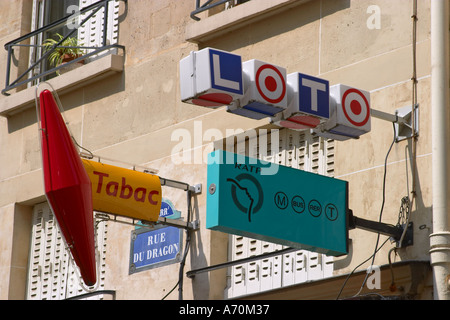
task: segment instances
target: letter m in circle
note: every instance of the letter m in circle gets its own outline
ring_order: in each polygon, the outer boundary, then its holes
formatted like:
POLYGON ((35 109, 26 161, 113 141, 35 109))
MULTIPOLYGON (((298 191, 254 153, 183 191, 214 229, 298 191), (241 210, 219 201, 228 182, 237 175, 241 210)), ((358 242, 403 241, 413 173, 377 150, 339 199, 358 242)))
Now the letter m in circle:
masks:
POLYGON ((286 195, 282 192, 279 192, 275 194, 274 201, 276 206, 280 209, 286 209, 288 205, 289 201, 286 195))

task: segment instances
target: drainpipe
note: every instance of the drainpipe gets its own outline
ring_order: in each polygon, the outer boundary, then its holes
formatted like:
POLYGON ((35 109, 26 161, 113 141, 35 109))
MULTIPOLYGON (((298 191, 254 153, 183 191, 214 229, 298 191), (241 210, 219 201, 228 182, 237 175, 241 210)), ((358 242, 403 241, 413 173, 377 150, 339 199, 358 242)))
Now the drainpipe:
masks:
POLYGON ((432 179, 433 201, 433 232, 430 236, 430 262, 433 269, 434 291, 434 300, 450 300, 450 183, 450 127, 449 82, 449 0, 431 0, 431 74, 432 84, 431 93, 432 115, 432 179))

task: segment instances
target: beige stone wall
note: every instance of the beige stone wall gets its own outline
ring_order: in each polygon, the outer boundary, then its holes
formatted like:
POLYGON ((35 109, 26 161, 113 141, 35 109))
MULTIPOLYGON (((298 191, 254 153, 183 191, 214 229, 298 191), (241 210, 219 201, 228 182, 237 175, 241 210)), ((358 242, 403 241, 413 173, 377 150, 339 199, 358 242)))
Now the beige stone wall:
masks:
MULTIPOLYGON (((254 121, 226 113, 223 109, 212 111, 180 102, 178 62, 193 50, 209 46, 241 54, 244 61, 255 58, 286 67, 289 73, 298 71, 328 79, 331 84, 343 83, 371 91, 372 108, 392 113, 397 109, 411 104, 412 48, 411 29, 412 1, 319 0, 293 6, 293 1, 277 1, 289 3, 288 9, 262 20, 255 19, 219 37, 210 37, 197 44, 186 41, 186 32, 193 24, 208 23, 206 14, 199 23, 188 17, 195 6, 195 0, 162 0, 148 1, 132 0, 125 6, 122 2, 119 43, 126 47, 124 71, 61 96, 69 126, 77 139, 84 147, 101 156, 159 169, 160 176, 193 184, 202 183, 204 192, 195 198, 194 216, 200 221, 200 231, 195 232, 185 271, 225 261, 227 254, 226 235, 205 230, 206 166, 201 162, 177 166, 170 155, 178 142, 171 136, 178 129, 191 131, 191 146, 200 150, 210 141, 199 140, 194 131, 195 123, 201 122, 203 133, 210 128, 216 128, 225 134, 226 129, 238 128, 247 129, 266 125, 267 121, 254 121), (381 28, 372 30, 367 27, 369 5, 377 5, 381 10, 381 28)), ((0 117, 0 222, 0 246, 6 250, 0 250, 0 299, 15 297, 8 290, 13 278, 11 252, 16 233, 27 235, 27 230, 12 229, 13 220, 24 212, 17 209, 16 202, 29 208, 43 199, 42 177, 35 110, 30 108, 8 118, 0 117)), ((377 221, 381 206, 384 157, 392 140, 392 124, 372 118, 372 132, 355 141, 340 142, 336 144, 335 172, 337 177, 350 181, 350 206, 357 216, 377 221)), ((417 43, 418 95, 420 106, 420 135, 417 145, 417 196, 414 202, 415 246, 399 251, 401 259, 427 259, 431 214, 430 59, 430 1, 420 0, 417 43)), ((129 275, 128 266, 131 227, 111 222, 108 227, 106 289, 117 290, 117 299, 161 299, 178 281, 178 264, 129 275)), ((394 144, 389 160, 383 221, 395 224, 401 199, 411 191, 410 141, 394 144)), ((184 279, 184 298, 221 299, 226 283, 224 270, 198 276, 195 280, 184 279)), ((0 4, 0 41, 2 45, 20 35, 18 31, 24 23, 20 18, 31 1, 2 0, 0 4)), ((351 264, 335 273, 347 273, 373 252, 376 235, 361 230, 353 230, 349 232, 353 243, 351 264)), ((183 191, 164 188, 164 192, 186 216, 186 197, 183 191)), ((377 256, 376 264, 386 264, 388 245, 377 256)), ((6 50, 0 53, 0 76, 5 73, 6 50)), ((209 18, 220 24, 221 13, 209 18)), ((17 282, 23 291, 26 283, 23 279, 17 282)), ((177 299, 176 289, 168 298, 177 299)))

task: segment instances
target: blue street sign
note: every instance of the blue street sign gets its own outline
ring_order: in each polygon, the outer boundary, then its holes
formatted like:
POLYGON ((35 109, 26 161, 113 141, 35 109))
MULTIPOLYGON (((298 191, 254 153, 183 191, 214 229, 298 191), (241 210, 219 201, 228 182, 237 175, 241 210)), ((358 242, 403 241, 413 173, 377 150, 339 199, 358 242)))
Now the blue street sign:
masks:
POLYGON ((262 169, 268 166, 266 162, 219 150, 209 154, 207 173, 207 183, 208 187, 206 227, 210 229, 253 238, 293 247, 327 254, 335 256, 346 254, 348 250, 348 230, 347 226, 348 192, 348 182, 279 165, 277 170, 273 170, 274 174, 262 174, 262 169))
POLYGON ((181 211, 176 210, 174 206, 170 200, 163 198, 161 203, 160 214, 159 216, 164 218, 173 219, 177 219, 181 218, 181 211))
POLYGON ((299 73, 299 111, 324 118, 329 118, 330 98, 329 82, 326 80, 318 78, 308 75, 299 73))
POLYGON ((212 88, 237 94, 243 94, 242 60, 241 56, 222 51, 211 49, 209 49, 212 88))
POLYGON ((142 228, 132 231, 132 238, 130 252, 130 264, 129 273, 131 274, 136 272, 179 262, 181 254, 181 246, 182 230, 174 227, 164 227, 154 230, 150 230, 146 228, 142 228))

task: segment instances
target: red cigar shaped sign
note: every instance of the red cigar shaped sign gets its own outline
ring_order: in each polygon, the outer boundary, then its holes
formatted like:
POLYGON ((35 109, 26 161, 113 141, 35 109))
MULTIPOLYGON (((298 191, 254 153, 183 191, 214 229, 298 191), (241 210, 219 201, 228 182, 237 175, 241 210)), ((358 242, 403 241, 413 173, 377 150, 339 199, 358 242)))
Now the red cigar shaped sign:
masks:
POLYGON ((86 285, 90 286, 96 284, 96 270, 92 194, 91 181, 84 167, 52 94, 49 90, 43 90, 40 95, 40 109, 42 148, 45 193, 52 208, 64 237, 86 285))

